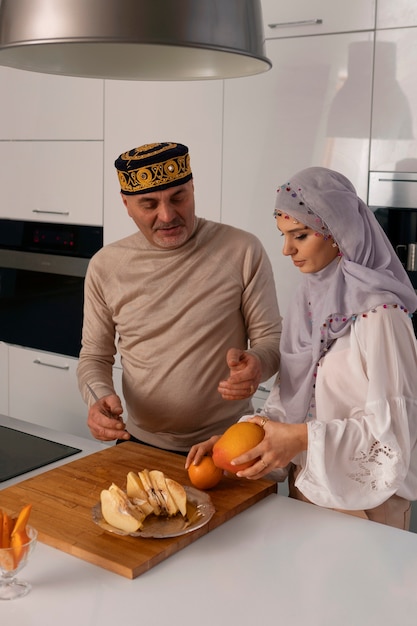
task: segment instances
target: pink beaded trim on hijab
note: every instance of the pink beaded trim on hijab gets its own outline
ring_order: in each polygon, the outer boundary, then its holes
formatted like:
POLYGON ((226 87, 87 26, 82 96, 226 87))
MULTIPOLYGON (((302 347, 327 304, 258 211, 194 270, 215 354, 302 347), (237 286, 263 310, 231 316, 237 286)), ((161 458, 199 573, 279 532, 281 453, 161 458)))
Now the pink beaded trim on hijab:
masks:
MULTIPOLYGON (((324 240, 328 240, 331 236, 331 232, 323 220, 319 217, 309 208, 305 204, 305 202, 300 199, 298 201, 298 205, 305 207, 304 211, 309 215, 314 216, 314 220, 316 223, 316 227, 306 225, 316 231, 315 234, 318 236, 322 235, 324 240)), ((292 198, 297 199, 299 197, 296 191, 291 188, 290 183, 285 184, 280 186, 277 190, 277 192, 284 191, 284 190, 290 194, 292 198)), ((293 223, 300 223, 298 219, 283 212, 276 208, 275 209, 272 216, 276 219, 278 216, 282 216, 287 219, 293 218, 293 223)), ((301 188, 298 188, 298 192, 302 192, 301 188)))
MULTIPOLYGON (((320 360, 317 364, 313 372, 312 395, 307 416, 309 420, 313 419, 315 416, 315 390, 317 375, 317 369, 320 365, 320 360)), ((400 304, 384 304, 380 306, 382 309, 397 308, 401 309, 407 316, 411 318, 413 317, 406 307, 400 304)), ((366 319, 370 317, 369 313, 377 313, 377 307, 376 307, 367 312, 357 315, 352 315, 351 317, 352 321, 356 321, 358 317, 366 319)), ((325 330, 329 323, 334 322, 332 317, 328 321, 323 323, 320 330, 321 336, 321 342, 325 342, 325 330)), ((325 348, 320 358, 324 356, 329 349, 325 348)), ((310 322, 313 323, 311 316, 311 312, 309 312, 310 322)), ((346 321, 347 318, 340 317, 341 321, 346 321)), ((339 321, 339 319, 336 315, 335 321, 339 321)))
MULTIPOLYGON (((331 233, 328 227, 323 220, 312 211, 304 202, 293 188, 291 188, 290 183, 282 185, 277 189, 277 193, 284 191, 290 194, 291 198, 298 199, 298 205, 306 208, 300 210, 311 216, 314 216, 315 226, 311 226, 312 229, 319 233, 323 234, 324 240, 328 239, 331 235, 331 233)), ((290 219, 291 216, 286 213, 284 213, 278 209, 275 209, 273 213, 274 218, 283 215, 285 219, 290 219)), ((298 193, 302 191, 301 188, 297 188, 298 193)), ((295 223, 300 222, 294 218, 295 223)))

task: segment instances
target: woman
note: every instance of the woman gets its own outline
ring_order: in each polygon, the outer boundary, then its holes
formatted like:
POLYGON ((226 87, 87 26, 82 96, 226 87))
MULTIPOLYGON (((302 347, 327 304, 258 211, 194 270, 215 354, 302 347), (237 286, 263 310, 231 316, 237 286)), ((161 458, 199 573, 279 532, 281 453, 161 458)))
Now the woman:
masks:
MULTIPOLYGON (((417 498, 417 346, 410 317, 417 307, 417 297, 404 269, 372 212, 358 197, 352 184, 342 174, 320 167, 312 167, 300 172, 278 189, 275 212, 276 224, 284 239, 283 254, 289 256, 304 276, 286 314, 281 342, 281 369, 261 415, 249 418, 265 428, 265 438, 259 445, 235 460, 236 464, 256 459, 250 467, 237 475, 255 480, 279 468, 283 478, 289 472, 290 496, 319 505, 405 529, 409 527, 410 501, 417 498)), ((186 465, 197 463, 203 454, 209 452, 216 439, 211 439, 190 449, 186 465)), ((233 393, 226 380, 222 385, 222 397, 232 397, 233 393)))

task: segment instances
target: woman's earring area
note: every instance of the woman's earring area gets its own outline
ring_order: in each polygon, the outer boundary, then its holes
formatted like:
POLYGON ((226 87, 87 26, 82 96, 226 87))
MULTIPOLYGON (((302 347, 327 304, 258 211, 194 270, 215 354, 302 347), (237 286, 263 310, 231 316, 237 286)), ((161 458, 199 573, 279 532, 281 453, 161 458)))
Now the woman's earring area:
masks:
POLYGON ((339 247, 335 240, 331 237, 330 238, 331 242, 332 240, 331 246, 337 250, 337 255, 338 257, 342 257, 343 255, 339 248, 339 247))

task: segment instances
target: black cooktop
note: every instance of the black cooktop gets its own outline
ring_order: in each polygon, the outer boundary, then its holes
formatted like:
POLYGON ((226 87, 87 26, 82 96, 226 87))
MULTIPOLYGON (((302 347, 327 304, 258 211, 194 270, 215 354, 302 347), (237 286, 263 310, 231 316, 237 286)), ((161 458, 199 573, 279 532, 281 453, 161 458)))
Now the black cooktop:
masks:
POLYGON ((0 482, 2 482, 75 454, 81 451, 81 449, 58 443, 4 426, 0 426, 0 482))

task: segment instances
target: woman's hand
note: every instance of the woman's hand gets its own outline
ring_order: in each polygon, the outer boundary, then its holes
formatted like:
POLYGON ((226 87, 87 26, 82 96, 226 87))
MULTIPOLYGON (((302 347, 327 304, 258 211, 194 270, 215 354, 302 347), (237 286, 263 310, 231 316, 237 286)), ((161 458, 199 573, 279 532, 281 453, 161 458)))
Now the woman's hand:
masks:
POLYGON ((202 458, 207 455, 211 455, 213 447, 216 441, 220 438, 220 434, 219 436, 213 436, 209 439, 203 442, 194 445, 190 450, 187 456, 185 464, 185 469, 189 468, 191 464, 198 465, 202 458))
POLYGON ((237 465, 250 461, 257 460, 254 464, 246 469, 238 472, 236 476, 251 479, 259 479, 275 469, 281 468, 285 468, 298 453, 307 449, 308 443, 307 424, 288 424, 272 421, 260 416, 255 416, 248 421, 256 423, 263 427, 265 431, 264 439, 255 447, 246 453, 232 460, 232 464, 237 465))
POLYGON ((252 396, 255 392, 262 378, 262 370, 261 363, 258 357, 252 353, 233 348, 228 350, 227 355, 227 362, 230 372, 229 378, 220 382, 218 386, 218 390, 224 400, 241 400, 252 396))

